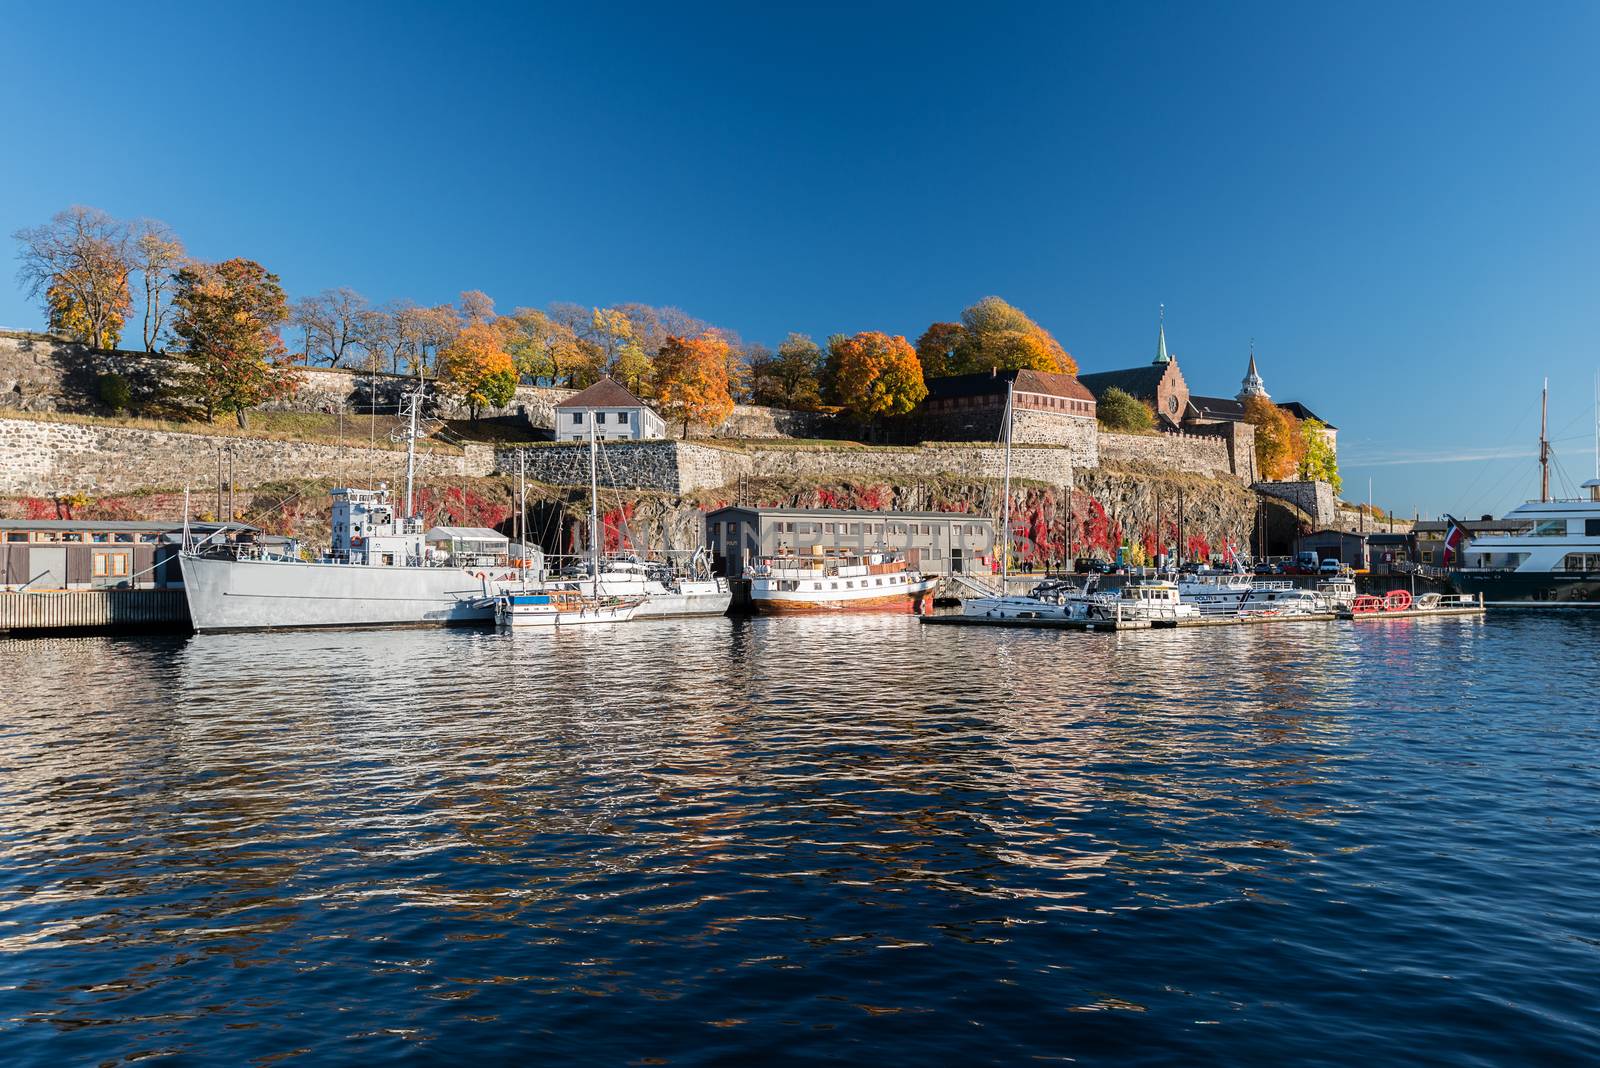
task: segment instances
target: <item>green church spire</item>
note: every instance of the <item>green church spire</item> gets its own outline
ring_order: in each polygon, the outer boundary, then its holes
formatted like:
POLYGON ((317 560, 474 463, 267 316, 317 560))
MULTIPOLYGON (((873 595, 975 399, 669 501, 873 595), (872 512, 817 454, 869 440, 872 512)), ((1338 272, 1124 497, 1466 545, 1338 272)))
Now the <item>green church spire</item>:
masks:
POLYGON ((1168 353, 1164 332, 1164 303, 1160 307, 1160 323, 1158 333, 1158 348, 1156 356, 1153 362, 1156 365, 1166 364, 1172 361, 1168 353))

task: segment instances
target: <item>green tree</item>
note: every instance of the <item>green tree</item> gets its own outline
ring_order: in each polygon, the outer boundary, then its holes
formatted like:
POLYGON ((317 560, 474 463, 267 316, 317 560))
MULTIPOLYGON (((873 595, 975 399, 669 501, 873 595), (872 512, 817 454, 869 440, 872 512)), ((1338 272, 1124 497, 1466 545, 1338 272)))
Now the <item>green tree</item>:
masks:
POLYGON ((1109 430, 1139 433, 1150 432, 1153 428, 1155 417, 1148 406, 1130 394, 1116 387, 1109 387, 1098 399, 1096 407, 1097 419, 1101 426, 1109 430))
POLYGON ((1325 481, 1330 483, 1335 493, 1341 491, 1342 479, 1339 473, 1335 448, 1327 425, 1313 416, 1300 422, 1299 430, 1302 440, 1303 451, 1299 467, 1299 476, 1304 479, 1325 481))
POLYGON ((766 354, 752 359, 749 368, 751 397, 754 404, 805 411, 816 411, 821 405, 821 374, 823 363, 823 351, 809 336, 792 332, 774 354, 766 354))
POLYGON ((926 379, 958 373, 952 369, 957 365, 957 347, 966 336, 966 327, 960 323, 937 322, 930 325, 916 343, 916 351, 926 379))
POLYGON ((298 383, 285 358, 284 346, 278 330, 288 315, 287 301, 278 277, 249 259, 238 258, 216 264, 190 264, 179 271, 175 279, 173 332, 194 368, 187 387, 211 420, 220 412, 234 412, 241 428, 246 425, 245 410, 294 391, 298 383))

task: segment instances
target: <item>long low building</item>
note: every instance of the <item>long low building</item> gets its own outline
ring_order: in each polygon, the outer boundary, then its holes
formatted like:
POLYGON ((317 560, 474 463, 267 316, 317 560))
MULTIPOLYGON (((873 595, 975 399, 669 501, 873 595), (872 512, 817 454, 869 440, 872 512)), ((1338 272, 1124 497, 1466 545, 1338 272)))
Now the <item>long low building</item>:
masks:
MULTIPOLYGON (((0 590, 25 590, 146 589, 182 586, 177 556, 183 527, 181 523, 97 520, 10 520, 0 520, 0 590)), ((189 528, 194 536, 203 537, 216 533, 222 524, 196 523, 189 528)), ((233 534, 255 530, 240 524, 229 524, 226 529, 233 534)))
POLYGON ((914 568, 937 574, 985 573, 992 569, 996 542, 994 521, 986 516, 947 512, 886 512, 857 510, 768 508, 729 506, 707 513, 707 540, 719 569, 732 578, 742 577, 749 566, 761 558, 784 552, 805 553, 818 549, 860 552, 878 549, 904 552, 914 568))

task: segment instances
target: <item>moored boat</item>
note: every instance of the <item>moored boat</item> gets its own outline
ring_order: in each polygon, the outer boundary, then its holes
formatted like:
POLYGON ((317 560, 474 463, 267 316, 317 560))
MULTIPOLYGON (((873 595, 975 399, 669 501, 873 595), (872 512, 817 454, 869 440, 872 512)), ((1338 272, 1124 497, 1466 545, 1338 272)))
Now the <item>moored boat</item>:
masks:
POLYGON ((595 597, 568 590, 536 591, 505 590, 496 597, 494 610, 497 626, 513 628, 535 627, 550 628, 623 622, 631 620, 644 603, 644 598, 595 597))
POLYGON ((1094 621, 1127 623, 1131 622, 1174 623, 1201 618, 1202 613, 1196 605, 1182 601, 1178 584, 1165 580, 1139 580, 1123 585, 1116 595, 1105 595, 1088 600, 1083 606, 1084 618, 1094 621))
POLYGON ((886 550, 855 554, 820 550, 808 555, 781 555, 760 560, 751 570, 751 598, 760 611, 780 613, 858 611, 923 611, 938 580, 908 567, 904 555, 886 550))

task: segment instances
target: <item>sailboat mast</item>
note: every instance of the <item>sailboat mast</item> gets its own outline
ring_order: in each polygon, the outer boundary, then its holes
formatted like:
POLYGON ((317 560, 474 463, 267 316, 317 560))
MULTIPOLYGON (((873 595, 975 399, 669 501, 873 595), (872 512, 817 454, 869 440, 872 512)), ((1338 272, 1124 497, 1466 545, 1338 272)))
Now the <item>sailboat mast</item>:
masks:
POLYGON ((1006 595, 1009 571, 1009 556, 1011 548, 1010 519, 1011 446, 1012 442, 1014 382, 1008 382, 1005 415, 1004 442, 1003 513, 1001 550, 1001 596, 1006 595))
POLYGON ((598 599, 599 595, 600 554, 599 544, 600 534, 598 504, 597 473, 597 441, 595 427, 595 414, 592 409, 588 414, 590 445, 591 500, 590 515, 590 542, 594 589, 594 597, 598 599))
POLYGON ((413 514, 413 507, 415 464, 415 449, 417 437, 417 417, 421 399, 420 386, 419 391, 411 396, 409 410, 409 427, 407 435, 407 460, 404 517, 408 520, 413 514))
POLYGON ((526 486, 525 481, 526 459, 526 450, 522 448, 519 452, 518 509, 516 528, 519 543, 518 558, 522 563, 519 568, 521 577, 525 577, 527 555, 526 538, 526 486))
POLYGON ((1541 469, 1541 503, 1549 501, 1549 443, 1547 437, 1548 380, 1547 377, 1544 381, 1541 404, 1541 420, 1539 461, 1541 469))

